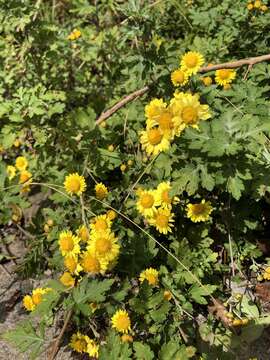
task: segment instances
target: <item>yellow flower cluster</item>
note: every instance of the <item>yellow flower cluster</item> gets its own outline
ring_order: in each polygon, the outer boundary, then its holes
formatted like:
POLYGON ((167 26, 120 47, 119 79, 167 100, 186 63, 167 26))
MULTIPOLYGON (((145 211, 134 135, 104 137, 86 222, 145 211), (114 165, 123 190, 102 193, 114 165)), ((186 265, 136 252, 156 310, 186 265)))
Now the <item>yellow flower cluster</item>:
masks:
POLYGON ((100 215, 92 219, 88 229, 85 225, 80 226, 75 235, 69 230, 62 231, 59 235, 59 246, 61 253, 64 258, 64 264, 68 271, 63 274, 60 280, 65 286, 73 287, 75 283, 75 280, 72 275, 77 275, 82 271, 94 275, 99 274, 103 274, 107 271, 112 269, 116 263, 119 255, 120 247, 118 240, 111 228, 114 212, 111 211, 106 214, 100 215))
POLYGON ((247 8, 249 11, 254 10, 259 10, 263 12, 266 12, 268 9, 267 5, 266 5, 260 0, 254 0, 256 1, 249 0, 247 4, 247 8))
POLYGON ((75 29, 68 35, 67 39, 72 41, 76 40, 82 36, 80 35, 82 35, 80 30, 76 29, 75 29))
POLYGON ((98 358, 99 346, 95 341, 91 339, 86 335, 84 335, 79 332, 76 332, 78 333, 72 335, 70 342, 70 347, 75 351, 79 353, 86 353, 91 357, 93 357, 98 358))
POLYGON ((141 131, 140 136, 140 141, 142 145, 142 149, 145 150, 148 156, 154 155, 154 156, 163 151, 168 150, 175 136, 179 137, 181 133, 186 127, 191 126, 197 128, 199 121, 209 119, 211 116, 208 105, 204 105, 200 103, 198 94, 193 95, 189 93, 179 92, 176 91, 173 98, 170 101, 169 105, 161 99, 154 98, 145 108, 146 124, 146 130, 141 131))
POLYGON ((201 202, 201 203, 192 204, 188 204, 186 209, 187 213, 187 217, 191 219, 191 221, 196 222, 204 222, 209 220, 211 212, 213 211, 213 207, 211 206, 210 202, 207 202, 203 199, 201 202))
POLYGON ((139 188, 136 193, 138 198, 136 205, 137 209, 141 215, 143 215, 150 225, 154 226, 160 233, 165 234, 171 232, 171 228, 173 225, 174 220, 173 219, 174 215, 171 211, 172 209, 172 205, 178 202, 180 200, 176 197, 171 197, 170 194, 171 186, 169 182, 161 182, 156 189, 152 189, 146 190, 139 188))
POLYGON ((15 166, 13 165, 8 165, 6 169, 7 175, 8 175, 8 179, 11 181, 16 175, 17 169, 19 172, 19 184, 22 184, 21 193, 25 193, 30 191, 30 185, 32 182, 32 173, 27 170, 28 164, 27 160, 24 156, 20 156, 16 158, 15 162, 15 166))
POLYGON ((28 295, 24 296, 23 300, 23 304, 27 311, 34 311, 37 305, 41 303, 42 301, 42 296, 52 290, 51 288, 37 288, 32 291, 32 295, 28 295))
POLYGON ((196 52, 189 51, 188 53, 184 54, 182 58, 180 60, 180 68, 176 70, 171 73, 171 80, 174 86, 183 86, 187 84, 189 77, 197 73, 204 62, 204 58, 200 53, 196 52))

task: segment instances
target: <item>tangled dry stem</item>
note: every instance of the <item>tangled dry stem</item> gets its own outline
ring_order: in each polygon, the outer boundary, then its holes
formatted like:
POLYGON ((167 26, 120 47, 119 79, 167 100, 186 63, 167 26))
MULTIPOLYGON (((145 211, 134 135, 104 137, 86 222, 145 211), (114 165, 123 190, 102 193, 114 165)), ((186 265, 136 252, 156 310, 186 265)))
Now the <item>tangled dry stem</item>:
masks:
MULTIPOLYGON (((266 54, 261 56, 253 57, 230 62, 223 63, 209 66, 202 67, 199 71, 199 73, 205 73, 216 70, 221 69, 229 68, 229 69, 242 67, 243 66, 248 65, 248 70, 245 75, 245 79, 248 73, 255 64, 260 63, 266 61, 270 61, 270 54, 266 54)), ((110 117, 116 112, 130 102, 142 96, 150 90, 150 86, 146 86, 124 97, 118 102, 110 108, 101 114, 96 121, 97 125, 101 123, 110 117)))

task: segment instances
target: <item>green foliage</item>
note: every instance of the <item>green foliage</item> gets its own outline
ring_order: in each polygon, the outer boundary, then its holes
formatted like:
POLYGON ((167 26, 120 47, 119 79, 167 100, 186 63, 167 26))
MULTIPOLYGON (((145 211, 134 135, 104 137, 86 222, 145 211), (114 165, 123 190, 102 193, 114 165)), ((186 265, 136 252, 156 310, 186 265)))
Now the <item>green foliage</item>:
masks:
MULTIPOLYGON (((54 279, 46 285, 54 290, 45 294, 31 315, 39 318, 42 324, 37 332, 28 321, 5 335, 6 339, 13 342, 22 352, 29 351, 30 358, 38 357, 44 343, 43 324, 51 325, 58 311, 72 311, 68 336, 79 331, 100 342, 99 360, 153 359, 170 360, 196 358, 207 359, 216 358, 222 353, 225 360, 244 343, 258 338, 270 321, 246 294, 240 302, 235 300, 231 280, 249 279, 249 284, 256 285, 256 276, 261 275, 269 262, 268 244, 270 219, 270 177, 269 173, 270 155, 269 95, 270 65, 266 62, 255 64, 252 68, 240 67, 230 89, 224 89, 216 84, 214 71, 207 72, 214 82, 206 87, 201 80, 202 73, 195 75, 181 91, 199 94, 201 103, 209 105, 211 118, 198 124, 198 128, 188 127, 171 144, 169 149, 150 159, 140 146, 140 132, 145 125, 145 106, 155 97, 169 102, 175 90, 170 79, 171 72, 179 67, 179 58, 189 50, 202 52, 207 66, 269 53, 270 34, 269 30, 270 10, 248 9, 243 0, 203 0, 167 1, 111 0, 35 1, 0 0, 0 202, 1 241, 4 248, 17 239, 24 242, 27 252, 18 269, 21 276, 30 277, 41 276, 49 267, 54 279), (92 275, 77 269, 74 286, 64 286, 58 279, 66 269, 59 248, 59 232, 69 229, 75 233, 81 225, 92 221, 94 215, 105 214, 108 209, 115 209, 118 213, 112 225, 120 246, 119 258, 105 274, 92 275), (140 216, 136 203, 138 189, 156 188, 161 182, 171 182, 170 195, 178 198, 172 208, 174 214, 173 231, 163 235, 140 216), (249 318, 249 324, 238 335, 210 313, 208 307, 213 298, 229 304, 224 311, 232 308, 237 318, 249 318), (33 179, 30 192, 22 193, 18 169, 14 178, 8 178, 7 165, 14 165, 18 156, 26 156, 33 179), (119 334, 111 330, 111 318, 118 309, 126 309, 130 317, 133 343, 124 343, 119 334), (145 85, 149 85, 149 91, 118 110, 102 124, 96 125, 97 117, 122 98, 145 85), (86 178, 87 191, 81 197, 67 195, 63 187, 65 176, 77 172, 86 178), (208 221, 195 223, 187 215, 187 205, 199 203, 204 198, 214 208, 208 221), (159 283, 155 287, 139 280, 140 273, 151 266, 159 271, 159 283), (109 195, 101 202, 96 201, 94 187, 100 181, 109 188, 109 195), (77 39, 70 40, 69 36, 75 28, 82 33, 77 39), (164 297, 164 290, 172 293, 169 300, 164 297)), ((12 257, 1 250, 0 261, 7 261, 12 257)), ((86 245, 82 244, 79 262, 86 245)), ((269 1, 263 0, 264 5, 270 6, 269 1)))

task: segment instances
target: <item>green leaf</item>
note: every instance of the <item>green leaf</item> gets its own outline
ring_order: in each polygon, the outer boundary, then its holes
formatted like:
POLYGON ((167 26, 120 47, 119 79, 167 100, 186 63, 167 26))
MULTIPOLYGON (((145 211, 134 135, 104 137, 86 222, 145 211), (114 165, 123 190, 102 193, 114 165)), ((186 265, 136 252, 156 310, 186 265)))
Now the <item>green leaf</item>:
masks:
POLYGON ((87 278, 85 278, 80 284, 79 286, 73 289, 73 297, 74 301, 76 304, 80 304, 88 302, 101 302, 105 300, 105 292, 107 292, 110 288, 114 282, 114 280, 112 279, 106 279, 102 281, 95 280, 91 280, 87 278))
POLYGON ((228 179, 227 186, 228 190, 236 200, 239 200, 241 196, 241 194, 245 188, 245 187, 242 180, 237 176, 231 177, 231 175, 228 179))
POLYGON ((149 345, 141 343, 142 342, 134 342, 133 344, 133 348, 135 352, 135 355, 136 359, 141 360, 150 360, 154 359, 154 354, 151 350, 149 346, 149 345))
POLYGON ((208 296, 214 292, 217 287, 218 286, 212 285, 204 285, 204 287, 197 285, 199 284, 194 284, 189 290, 189 294, 194 301, 200 304, 207 304, 207 300, 203 297, 208 296))
POLYGON ((29 351, 30 351, 29 355, 29 359, 33 360, 37 358, 42 351, 42 347, 44 344, 44 337, 38 335, 30 322, 27 321, 17 325, 17 327, 13 330, 11 330, 2 335, 4 339, 14 344, 19 351, 23 353, 29 351))
POLYGON ((110 331, 106 339, 106 344, 100 348, 99 360, 131 360, 132 351, 128 344, 126 343, 122 343, 119 336, 113 331, 110 331))

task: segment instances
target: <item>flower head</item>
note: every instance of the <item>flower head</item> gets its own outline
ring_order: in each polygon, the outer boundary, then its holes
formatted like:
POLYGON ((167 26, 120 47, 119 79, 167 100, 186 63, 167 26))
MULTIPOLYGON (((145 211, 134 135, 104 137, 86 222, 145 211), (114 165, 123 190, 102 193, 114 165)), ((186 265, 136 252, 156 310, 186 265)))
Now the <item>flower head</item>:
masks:
POLYGON ((163 294, 164 300, 170 301, 172 298, 172 293, 170 291, 166 290, 165 290, 163 294))
POLYGON ((189 75, 196 74, 199 70, 201 66, 202 66, 204 62, 204 57, 199 53, 190 51, 183 55, 183 56, 180 63, 181 67, 181 71, 182 70, 189 75))
POLYGON ((121 337, 121 341, 124 343, 132 343, 133 341, 133 337, 131 335, 127 334, 123 334, 121 337))
POLYGON ((171 197, 170 194, 171 187, 170 182, 163 182, 159 184, 156 191, 156 195, 158 200, 158 202, 162 208, 172 209, 172 204, 177 204, 175 203, 179 202, 179 198, 175 196, 176 197, 171 197))
POLYGON ((204 222, 209 220, 211 212, 213 211, 213 207, 211 206, 210 202, 206 202, 204 199, 200 202, 202 203, 192 204, 188 204, 186 209, 187 211, 187 217, 191 219, 191 221, 196 222, 204 222))
POLYGON ((87 347, 86 351, 90 357, 93 357, 98 358, 99 352, 98 354, 99 350, 99 345, 97 345, 95 341, 91 339, 88 338, 87 341, 87 347))
POLYGON ((159 99, 155 98, 151 100, 150 103, 145 106, 145 115, 147 119, 154 120, 158 117, 159 117, 162 112, 166 109, 167 105, 163 100, 164 99, 159 99))
POLYGON ((186 72, 180 69, 177 69, 171 73, 171 80, 174 86, 184 86, 188 81, 189 76, 188 75, 186 72))
POLYGON ((108 220, 113 221, 117 216, 117 214, 114 210, 110 209, 111 210, 108 210, 106 214, 108 219, 108 220))
POLYGON ((75 280, 71 275, 69 272, 64 272, 62 276, 60 278, 60 282, 65 286, 69 287, 73 287, 75 284, 75 280))
POLYGON ((75 29, 68 35, 67 39, 68 37, 68 41, 69 40, 73 41, 79 38, 80 36, 81 38, 81 31, 77 29, 75 29))
POLYGON ((236 75, 236 71, 231 69, 219 69, 221 70, 216 70, 215 75, 215 79, 216 83, 222 86, 229 84, 235 79, 236 75))
POLYGON ((88 242, 89 238, 89 232, 86 226, 85 225, 81 225, 77 230, 76 232, 78 237, 84 242, 88 242))
POLYGON ((147 280, 149 285, 156 286, 158 285, 158 272, 157 270, 152 268, 148 268, 140 273, 140 277, 139 278, 140 282, 144 282, 142 281, 147 280))
POLYGON ((210 86, 212 83, 212 78, 209 76, 205 76, 207 77, 202 77, 201 79, 205 86, 210 86))
POLYGON ((80 195, 86 190, 86 185, 85 178, 77 173, 72 173, 74 174, 69 174, 69 175, 65 177, 64 185, 66 190, 68 194, 73 195, 73 194, 80 195))
MULTIPOLYGON (((102 272, 102 268, 101 263, 93 251, 89 250, 87 250, 82 254, 80 262, 82 269, 87 273, 94 274, 92 275, 97 274, 102 272)), ((105 270, 103 265, 103 271, 107 270, 106 269, 105 270)))
POLYGON ((11 180, 15 177, 16 173, 16 167, 11 165, 8 165, 6 169, 7 175, 8 175, 8 179, 11 180))
POLYGON ((117 241, 117 239, 114 235, 114 233, 109 230, 105 231, 99 232, 93 234, 93 237, 91 242, 88 248, 95 253, 96 257, 100 260, 107 261, 105 262, 110 262, 114 260, 118 257, 119 253, 120 247, 117 241))
POLYGON ((102 215, 99 215, 92 219, 90 226, 92 232, 102 232, 110 229, 111 227, 111 222, 106 214, 102 215))
POLYGON ((27 295, 25 296, 24 296, 23 300, 23 304, 26 309, 26 310, 31 311, 33 311, 35 308, 35 304, 33 303, 32 296, 28 295, 27 295))
POLYGON ((78 254, 75 254, 71 252, 66 255, 64 259, 64 264, 66 268, 67 268, 70 273, 74 273, 74 274, 78 275, 81 270, 82 272, 82 268, 80 265, 78 261, 78 254))
POLYGON ((23 300, 24 307, 29 311, 34 311, 37 305, 39 305, 42 301, 42 296, 52 290, 51 288, 37 288, 32 291, 32 295, 26 295, 23 300))
POLYGON ((80 253, 80 248, 79 244, 80 240, 78 237, 73 235, 71 231, 62 231, 59 236, 59 245, 62 256, 66 256, 68 254, 76 254, 80 253))
POLYGON ((270 280, 270 267, 268 267, 264 270, 263 277, 265 280, 270 280))
POLYGON ((112 323, 112 327, 116 329, 119 332, 124 333, 128 333, 129 330, 131 330, 131 322, 128 314, 127 311, 123 310, 118 310, 112 317, 111 319, 112 323))
POLYGON ((87 339, 88 337, 84 335, 79 332, 76 332, 78 333, 72 335, 71 339, 70 344, 69 344, 71 348, 77 352, 82 353, 87 351, 87 339))
POLYGON ((30 178, 31 180, 32 174, 32 173, 26 170, 22 170, 20 173, 19 183, 22 184, 26 183, 30 178))
POLYGON ((163 133, 161 129, 158 127, 154 127, 146 130, 140 132, 140 141, 142 145, 142 149, 145 150, 148 156, 154 156, 160 153, 160 152, 168 150, 170 146, 170 135, 163 133))
POLYGON ((98 183, 95 187, 95 194, 97 199, 102 200, 106 198, 108 193, 108 190, 106 186, 102 183, 98 183))
POLYGON ((211 116, 208 105, 202 105, 199 100, 199 95, 197 94, 193 95, 188 93, 176 92, 173 99, 171 100, 170 104, 173 114, 173 120, 175 128, 179 128, 180 132, 187 126, 197 127, 200 120, 208 120, 211 116))
POLYGON ((159 200, 158 200, 156 191, 152 190, 147 190, 139 189, 137 192, 138 197, 137 204, 137 210, 144 216, 148 217, 152 217, 156 208, 159 204, 159 200))
POLYGON ((174 216, 168 208, 159 208, 154 212, 153 217, 149 218, 149 224, 155 226, 156 230, 163 234, 168 234, 168 232, 171 232, 171 228, 173 225, 172 223, 174 222, 173 217, 174 216))
POLYGON ((15 163, 16 168, 20 171, 21 171, 25 170, 28 166, 28 162, 26 158, 22 156, 20 156, 16 158, 15 163))

